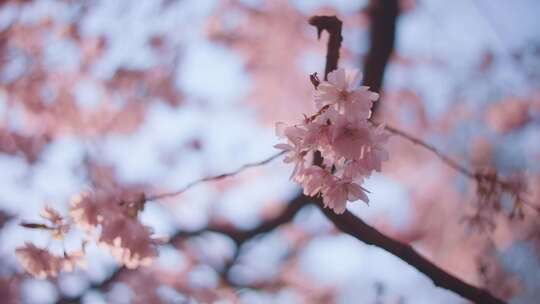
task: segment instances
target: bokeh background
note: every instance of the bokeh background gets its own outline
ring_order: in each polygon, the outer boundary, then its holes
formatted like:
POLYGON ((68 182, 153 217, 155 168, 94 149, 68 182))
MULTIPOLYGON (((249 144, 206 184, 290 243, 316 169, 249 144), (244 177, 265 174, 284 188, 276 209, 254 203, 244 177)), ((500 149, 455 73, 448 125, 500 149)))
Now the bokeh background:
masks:
MULTIPOLYGON (((311 101, 312 87, 307 75, 323 71, 327 35, 317 41, 316 30, 306 22, 313 14, 334 14, 344 21, 340 67, 362 69, 369 46, 369 1, 275 0, 187 0, 21 1, 0 1, 0 253, 0 303, 52 303, 75 296, 85 303, 318 303, 467 303, 463 298, 434 286, 428 278, 389 253, 339 233, 315 207, 306 206, 289 222, 238 247, 227 237, 213 232, 186 239, 179 244, 161 246, 159 259, 150 267, 124 273, 105 290, 96 287, 119 267, 103 248, 87 247, 89 267, 51 280, 36 280, 25 274, 15 258, 14 249, 29 241, 57 252, 80 246, 80 235, 72 234, 63 243, 51 240, 47 233, 20 227, 21 220, 39 222, 39 212, 46 203, 66 213, 73 196, 99 185, 134 188, 153 194, 177 189, 197 178, 235 170, 246 163, 262 160, 276 153, 275 121, 293 122, 316 110, 311 101), (238 249, 240 253, 228 276, 243 288, 228 287, 217 273, 238 249)), ((423 139, 472 169, 494 167, 502 176, 526 173, 531 204, 540 205, 540 25, 538 21, 540 2, 533 0, 500 1, 478 0, 401 0, 394 53, 388 65, 377 118, 423 139)), ((477 232, 461 220, 470 213, 475 199, 474 185, 424 150, 394 136, 389 145, 391 160, 367 182, 371 204, 349 203, 349 210, 383 232, 411 245, 434 262, 467 282, 486 288, 513 303, 538 303, 540 297, 539 214, 527 208, 524 220, 510 219, 504 211, 495 217, 496 228, 490 232, 477 232)), ((147 203, 140 219, 158 234, 171 235, 178 231, 202 229, 212 223, 221 223, 247 230, 280 212, 298 189, 289 179, 291 168, 278 159, 264 166, 247 170, 232 178, 196 186, 180 196, 147 203)))

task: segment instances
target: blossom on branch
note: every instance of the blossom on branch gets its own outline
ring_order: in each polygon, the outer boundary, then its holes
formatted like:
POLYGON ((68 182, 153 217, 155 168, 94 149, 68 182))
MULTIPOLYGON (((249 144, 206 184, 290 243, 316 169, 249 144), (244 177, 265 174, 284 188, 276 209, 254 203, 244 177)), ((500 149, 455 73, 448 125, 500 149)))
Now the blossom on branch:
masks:
POLYGON ((64 256, 62 260, 62 267, 64 271, 69 272, 73 271, 77 265, 82 268, 86 268, 87 264, 85 260, 84 261, 85 253, 82 249, 81 251, 76 251, 68 253, 70 254, 64 253, 64 256))
POLYGON ((325 206, 340 214, 345 211, 347 201, 361 200, 368 203, 367 190, 360 185, 374 171, 380 171, 383 162, 389 159, 385 146, 389 136, 384 130, 384 126, 375 126, 370 121, 372 103, 378 99, 378 94, 370 91, 365 87, 358 87, 360 77, 358 71, 339 69, 328 74, 329 81, 320 82, 314 95, 314 102, 320 108, 314 115, 307 117, 299 124, 288 126, 282 123, 276 125, 278 136, 287 139, 287 143, 277 144, 276 148, 286 151, 285 163, 294 163, 292 179, 302 186, 305 194, 310 196, 321 195, 325 206), (306 156, 319 152, 323 162, 311 165, 307 160, 306 156))
POLYGON ((50 206, 46 206, 44 210, 42 211, 41 216, 44 219, 50 222, 51 226, 49 228, 52 234, 55 239, 61 239, 70 231, 70 226, 66 219, 62 216, 61 216, 59 212, 50 206))
POLYGON ((157 255, 157 251, 156 247, 159 243, 157 240, 151 237, 152 231, 147 227, 141 224, 138 220, 120 215, 109 219, 102 224, 102 231, 99 240, 99 244, 109 249, 111 253, 117 260, 128 268, 133 269, 142 266, 147 266, 151 264, 157 255))
POLYGON ((53 255, 48 251, 37 247, 32 244, 28 243, 16 249, 16 255, 24 269, 31 275, 42 280, 48 277, 56 277, 58 274, 62 266, 61 259, 53 255))
POLYGON ((315 94, 314 102, 320 108, 326 105, 335 105, 335 109, 347 117, 360 118, 366 119, 369 118, 372 105, 379 97, 377 93, 369 91, 368 86, 359 86, 361 80, 361 76, 358 70, 354 69, 350 70, 338 69, 328 74, 328 81, 324 81, 320 83, 315 94))
POLYGON ((351 180, 335 178, 329 185, 327 185, 323 192, 323 200, 324 206, 330 208, 338 214, 345 212, 346 208, 346 201, 352 201, 361 200, 368 204, 369 200, 366 193, 368 191, 362 187, 358 184, 351 181, 351 180))
POLYGON ((81 251, 69 253, 64 252, 63 258, 56 256, 44 249, 39 248, 32 244, 27 244, 23 247, 18 248, 16 253, 19 260, 28 273, 39 278, 56 277, 61 270, 72 271, 76 266, 85 267, 85 245, 89 240, 110 250, 111 254, 123 265, 130 269, 149 265, 157 256, 157 246, 165 241, 162 239, 153 237, 151 229, 138 221, 138 214, 144 207, 146 201, 145 196, 127 191, 112 189, 97 189, 93 191, 85 192, 73 198, 69 214, 70 221, 62 216, 54 208, 46 207, 40 216, 51 223, 47 225, 36 223, 22 223, 22 227, 51 231, 55 238, 60 239, 69 231, 71 222, 84 231, 86 235, 81 251))
POLYGON ((121 263, 127 267, 132 269, 142 265, 147 266, 154 260, 157 255, 156 245, 160 242, 153 238, 151 229, 138 221, 137 215, 144 205, 144 197, 136 196, 121 191, 109 190, 111 191, 97 190, 96 191, 84 193, 74 199, 71 210, 71 214, 76 224, 83 229, 90 233, 94 232, 98 227, 102 227, 97 241, 99 244, 109 249, 112 255, 121 263))
POLYGON ((274 147, 282 150, 287 153, 283 161, 286 163, 294 163, 295 165, 294 169, 292 174, 294 175, 300 170, 304 168, 305 160, 306 155, 308 151, 302 141, 308 131, 298 127, 287 127, 282 130, 280 129, 281 125, 277 124, 276 126, 277 132, 276 132, 279 137, 284 137, 288 139, 288 144, 278 144, 274 147))

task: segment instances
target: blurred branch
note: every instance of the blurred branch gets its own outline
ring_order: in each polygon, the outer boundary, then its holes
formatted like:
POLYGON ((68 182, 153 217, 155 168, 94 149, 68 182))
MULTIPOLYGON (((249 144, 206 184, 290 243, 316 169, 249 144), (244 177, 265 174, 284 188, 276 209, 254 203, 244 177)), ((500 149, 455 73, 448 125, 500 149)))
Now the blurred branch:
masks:
POLYGON ((227 262, 224 268, 219 273, 223 281, 232 287, 247 287, 237 285, 235 282, 230 280, 229 275, 230 270, 240 255, 241 248, 246 242, 251 240, 260 235, 270 232, 284 224, 290 222, 299 211, 311 201, 310 197, 300 196, 296 196, 278 215, 263 222, 251 229, 247 230, 241 230, 228 226, 212 226, 199 230, 193 231, 179 232, 171 238, 170 243, 174 244, 182 239, 186 237, 195 236, 205 233, 211 232, 224 235, 232 239, 236 245, 236 250, 231 260, 227 262))
POLYGON ((348 211, 341 215, 335 214, 332 210, 325 208, 319 198, 317 206, 338 229, 369 245, 373 245, 385 250, 407 263, 431 279, 436 286, 450 290, 475 303, 496 304, 506 303, 495 297, 485 290, 478 288, 467 283, 454 276, 431 262, 414 250, 410 245, 402 243, 383 234, 374 228, 368 225, 348 211))
MULTIPOLYGON (((458 162, 447 156, 438 150, 433 146, 423 141, 422 140, 394 127, 384 124, 384 129, 393 134, 403 138, 411 142, 416 145, 418 145, 436 155, 442 161, 447 165, 458 172, 471 179, 475 179, 476 174, 471 171, 458 163, 458 162)), ((371 122, 377 125, 381 124, 370 119, 371 122)))
POLYGON ((173 236, 171 238, 169 242, 173 244, 178 241, 186 237, 190 237, 200 235, 204 233, 211 232, 225 235, 231 238, 237 246, 240 246, 247 241, 252 239, 257 236, 274 230, 275 228, 292 220, 293 218, 300 209, 308 204, 312 200, 308 197, 297 196, 292 200, 291 200, 283 210, 276 216, 260 223, 260 224, 251 229, 245 230, 240 230, 230 226, 222 225, 211 225, 203 229, 192 231, 179 231, 173 236))
MULTIPOLYGON (((199 236, 205 233, 216 233, 224 235, 231 238, 237 246, 236 251, 232 259, 228 262, 220 273, 223 280, 233 288, 237 285, 228 278, 228 273, 230 269, 234 264, 239 255, 240 247, 245 243, 262 234, 270 232, 282 225, 291 221, 298 212, 306 205, 311 202, 310 198, 303 196, 297 196, 276 216, 261 222, 260 224, 251 229, 245 230, 223 225, 212 225, 198 230, 188 231, 180 230, 170 238, 167 244, 174 245, 186 238, 199 236)), ((135 270, 130 270, 124 267, 121 267, 112 272, 108 278, 101 282, 92 284, 86 290, 98 290, 105 293, 117 279, 123 274, 135 270)), ((65 296, 57 301, 57 304, 62 304, 81 303, 84 292, 78 296, 74 297, 65 296)))
MULTIPOLYGON (((394 49, 397 18, 399 14, 399 0, 372 0, 369 7, 370 23, 370 38, 371 44, 364 63, 364 76, 363 81, 364 85, 369 86, 371 90, 380 93, 383 85, 385 68, 394 49)), ((380 102, 373 104, 372 110, 374 115, 380 102)))
MULTIPOLYGON (((477 187, 483 182, 488 181, 499 187, 503 190, 519 198, 519 202, 523 204, 538 213, 540 213, 539 207, 526 200, 521 197, 521 193, 517 192, 514 188, 514 186, 511 182, 500 179, 497 175, 473 171, 462 165, 455 160, 441 152, 436 148, 428 143, 408 133, 394 127, 384 124, 383 125, 385 130, 431 152, 445 164, 449 167, 476 183, 477 187)), ((381 125, 381 123, 376 122, 370 118, 370 121, 376 125, 381 125)))

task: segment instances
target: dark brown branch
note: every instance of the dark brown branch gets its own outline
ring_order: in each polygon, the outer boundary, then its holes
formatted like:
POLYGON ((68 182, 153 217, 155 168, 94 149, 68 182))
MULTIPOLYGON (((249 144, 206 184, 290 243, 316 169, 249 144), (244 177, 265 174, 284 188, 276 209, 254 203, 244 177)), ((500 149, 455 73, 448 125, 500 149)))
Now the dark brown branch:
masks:
POLYGON ((301 208, 307 205, 311 200, 310 198, 303 196, 296 196, 277 216, 262 222, 253 228, 248 230, 241 230, 228 226, 209 226, 209 227, 194 231, 180 231, 170 239, 170 243, 174 243, 184 238, 199 235, 203 233, 210 232, 222 234, 228 236, 239 246, 257 236, 271 231, 283 224, 287 223, 293 219, 293 218, 301 208))
MULTIPOLYGON (((227 226, 222 226, 210 227, 199 231, 187 232, 189 236, 197 235, 208 232, 212 232, 222 234, 231 238, 236 243, 236 249, 232 258, 226 263, 224 267, 219 273, 223 281, 230 287, 248 287, 239 285, 228 277, 230 270, 235 263, 240 255, 241 248, 244 244, 260 235, 270 232, 278 227, 291 221, 298 212, 300 210, 309 203, 312 202, 310 198, 303 196, 298 196, 293 200, 292 200, 282 212, 275 217, 261 223, 252 229, 246 230, 240 230, 227 226)), ((185 233, 180 232, 171 239, 173 243, 185 237, 185 233)))
MULTIPOLYGON (((370 21, 370 38, 371 44, 364 63, 364 77, 363 81, 364 85, 369 86, 372 90, 380 94, 383 84, 385 68, 394 49, 397 18, 399 14, 399 0, 377 0, 371 2, 369 9, 370 21)), ((374 114, 380 102, 375 102, 373 108, 374 114)))
POLYGON ((326 216, 329 219, 342 231, 369 245, 373 245, 385 250, 404 261, 416 269, 430 278, 436 286, 450 290, 475 303, 496 304, 501 304, 505 302, 495 297, 485 290, 478 288, 463 281, 434 264, 421 255, 409 245, 395 240, 383 234, 363 221, 347 211, 343 215, 338 215, 329 209, 323 207, 322 202, 318 202, 317 205, 326 216))
POLYGON ((325 66, 324 80, 326 80, 329 73, 334 70, 338 68, 339 55, 342 39, 342 21, 335 16, 314 16, 309 19, 309 23, 317 28, 318 36, 319 40, 323 30, 325 30, 329 33, 329 37, 327 45, 326 63, 325 66))

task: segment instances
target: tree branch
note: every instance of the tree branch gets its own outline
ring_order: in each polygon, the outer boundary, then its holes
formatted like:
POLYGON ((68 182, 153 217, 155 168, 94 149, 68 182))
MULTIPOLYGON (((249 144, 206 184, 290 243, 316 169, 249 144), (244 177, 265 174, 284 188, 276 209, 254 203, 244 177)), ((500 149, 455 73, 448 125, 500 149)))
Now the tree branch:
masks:
MULTIPOLYGON (((471 170, 461 164, 457 161, 438 150, 437 148, 430 144, 406 132, 391 126, 383 124, 385 130, 427 150, 434 154, 438 158, 446 165, 474 182, 478 185, 482 183, 482 181, 489 180, 496 185, 502 190, 513 195, 518 196, 520 203, 537 213, 540 214, 540 208, 522 197, 522 193, 516 192, 515 191, 511 182, 502 179, 496 175, 494 176, 484 173, 471 170)), ((376 125, 381 125, 381 123, 376 122, 372 119, 368 120, 376 125)))
POLYGON ((342 39, 342 21, 335 16, 314 16, 309 19, 309 23, 317 28, 318 36, 319 40, 323 30, 325 30, 329 33, 329 37, 327 45, 327 51, 325 69, 324 80, 326 80, 329 73, 334 70, 338 68, 339 55, 342 39))
MULTIPOLYGON (((290 222, 300 210, 311 202, 310 198, 303 196, 296 196, 278 215, 262 222, 258 225, 251 229, 245 230, 238 229, 228 226, 220 225, 216 225, 192 231, 179 231, 168 240, 167 244, 173 245, 186 238, 198 236, 205 233, 210 232, 221 234, 229 237, 237 244, 237 251, 231 261, 226 265, 224 270, 220 273, 223 279, 230 282, 227 278, 229 269, 233 266, 241 246, 246 242, 262 234, 267 233, 286 223, 290 222)), ((105 293, 117 279, 123 274, 132 271, 124 267, 120 267, 110 274, 108 278, 101 282, 92 284, 86 290, 98 290, 105 293)), ((75 297, 64 296, 55 303, 59 304, 66 304, 81 303, 84 292, 75 297)))
MULTIPOLYGON (((418 145, 434 154, 444 163, 451 168, 462 174, 467 177, 472 179, 476 179, 476 174, 460 164, 453 159, 442 153, 437 149, 433 146, 412 135, 405 132, 394 127, 384 124, 384 129, 389 132, 400 137, 407 140, 416 145, 418 145)), ((371 122, 377 125, 381 124, 370 119, 371 122)))
POLYGON ((186 237, 196 236, 208 232, 223 234, 229 237, 239 246, 257 236, 271 231, 283 224, 287 223, 292 220, 299 210, 312 201, 309 197, 297 196, 287 204, 287 205, 277 216, 262 222, 258 225, 251 229, 245 230, 240 230, 233 227, 221 225, 213 226, 194 231, 180 231, 170 238, 169 243, 174 243, 186 237))
POLYGON ((373 245, 385 250, 407 263, 431 279, 436 286, 450 290, 475 303, 496 304, 506 303, 495 297, 485 290, 478 288, 467 283, 454 276, 431 262, 414 250, 410 245, 402 243, 383 234, 374 228, 368 225, 348 211, 341 215, 338 215, 323 206, 322 201, 318 200, 316 204, 329 220, 331 220, 338 229, 369 245, 373 245))
MULTIPOLYGON (((342 215, 335 214, 332 210, 325 208, 321 198, 313 198, 314 202, 334 225, 343 232, 348 234, 367 244, 376 246, 389 252, 404 261, 429 277, 436 286, 448 289, 464 297, 477 303, 500 304, 505 302, 496 298, 487 291, 473 286, 448 273, 419 254, 409 245, 401 243, 381 233, 347 211, 342 215)), ((382 86, 385 67, 393 48, 395 35, 395 24, 399 10, 397 0, 383 0, 379 1, 372 1, 371 39, 372 43, 365 64, 364 83, 379 93, 382 86)), ((337 62, 339 58, 339 49, 335 49, 336 44, 329 41, 328 45, 325 75, 337 67, 337 62), (334 68, 328 70, 329 66, 334 68)), ((329 17, 317 16, 310 19, 310 24, 317 26, 320 37, 321 25, 314 24, 314 20, 334 20, 335 16, 329 17)), ((391 131, 416 143, 423 142, 405 133, 390 127, 391 131)), ((330 32, 330 40, 334 37, 341 37, 341 33, 330 32)), ((422 146, 439 155, 438 151, 426 144, 422 146)), ((341 30, 341 22, 333 21, 341 30)), ((315 86, 317 82, 312 78, 312 82, 315 86)), ((458 165, 451 160, 450 164, 458 165)), ((304 195, 300 193, 298 199, 304 195)))
POLYGON ((197 185, 202 183, 219 180, 234 176, 250 168, 261 166, 266 164, 277 158, 285 153, 285 151, 282 151, 271 156, 263 160, 252 163, 248 163, 243 165, 239 168, 235 170, 230 172, 212 176, 208 176, 191 182, 183 187, 175 191, 162 193, 151 195, 146 196, 145 199, 146 201, 162 199, 172 197, 179 195, 197 185))
MULTIPOLYGON (((377 0, 371 2, 369 9, 370 21, 370 38, 371 44, 364 63, 364 76, 363 81, 364 85, 369 86, 371 90, 380 94, 383 84, 385 68, 394 49, 396 26, 397 18, 399 14, 399 5, 398 0, 377 0)), ((376 102, 373 106, 372 110, 374 115, 380 102, 376 102)))

